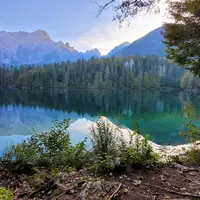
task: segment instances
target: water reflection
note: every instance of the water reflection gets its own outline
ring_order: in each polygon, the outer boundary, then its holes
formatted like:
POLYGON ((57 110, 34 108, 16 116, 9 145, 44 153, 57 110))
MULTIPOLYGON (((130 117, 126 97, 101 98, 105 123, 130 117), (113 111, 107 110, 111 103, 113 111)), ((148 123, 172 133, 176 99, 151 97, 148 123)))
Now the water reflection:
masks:
POLYGON ((53 120, 71 119, 71 125, 70 129, 72 140, 75 142, 79 141, 85 137, 88 133, 88 126, 100 116, 105 116, 115 123, 119 122, 124 126, 133 129, 135 121, 138 121, 142 131, 149 134, 152 140, 158 143, 173 144, 182 143, 183 139, 178 134, 178 127, 181 122, 181 107, 183 102, 190 99, 198 111, 199 109, 199 100, 196 93, 187 94, 183 92, 167 92, 163 93, 157 92, 147 92, 123 90, 119 91, 115 90, 100 91, 96 90, 70 90, 66 91, 62 90, 39 90, 35 91, 31 90, 0 90, 0 143, 2 147, 8 137, 14 140, 21 138, 19 135, 30 135, 32 132, 32 127, 39 131, 43 131, 49 129, 52 125, 53 120))

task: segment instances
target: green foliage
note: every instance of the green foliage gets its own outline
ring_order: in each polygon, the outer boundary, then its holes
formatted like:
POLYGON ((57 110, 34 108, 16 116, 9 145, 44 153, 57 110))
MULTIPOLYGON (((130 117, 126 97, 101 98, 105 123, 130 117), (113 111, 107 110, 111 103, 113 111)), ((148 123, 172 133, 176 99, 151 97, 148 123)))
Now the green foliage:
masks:
MULTIPOLYGON (((138 133, 136 134, 141 134, 141 129, 140 131, 139 123, 137 122, 135 122, 134 128, 134 132, 138 133)), ((131 136, 132 136, 132 135, 131 134, 131 136)))
POLYGON ((177 0, 173 1, 170 1, 169 8, 169 12, 174 22, 165 24, 165 30, 164 34, 165 40, 167 47, 168 58, 173 60, 177 64, 181 66, 186 66, 196 75, 200 75, 200 52, 199 48, 200 38, 200 19, 199 15, 200 11, 200 0, 177 0))
MULTIPOLYGON (((49 64, 39 65, 22 65, 15 67, 12 66, 8 67, 4 65, 0 67, 0 86, 24 88, 42 88, 46 87, 71 88, 101 88, 99 89, 108 88, 138 88, 153 89, 158 88, 162 85, 175 85, 171 80, 176 80, 180 83, 180 73, 176 71, 177 67, 166 59, 158 58, 151 56, 139 57, 141 56, 133 56, 128 58, 107 58, 97 59, 93 58, 90 60, 79 60, 75 62, 66 62, 49 64), (162 81, 159 67, 166 67, 173 70, 168 70, 167 73, 162 75, 162 81)), ((179 71, 183 71, 180 68, 179 71)))
POLYGON ((71 167, 75 167, 78 169, 82 167, 85 163, 86 155, 87 153, 85 144, 86 140, 78 144, 73 146, 70 141, 70 137, 67 130, 69 123, 67 119, 62 122, 55 122, 55 126, 51 128, 50 132, 38 133, 35 132, 27 141, 24 141, 20 144, 14 145, 6 152, 4 156, 4 160, 9 161, 14 161, 22 166, 39 167, 43 166, 51 168, 55 167, 57 168, 66 166, 71 167))
POLYGON ((183 126, 183 130, 185 131, 180 132, 181 135, 185 137, 188 141, 188 142, 193 143, 192 149, 189 151, 188 151, 186 156, 182 158, 182 157, 178 159, 182 160, 180 161, 189 164, 195 164, 199 165, 200 161, 200 150, 197 146, 195 142, 198 141, 200 141, 200 127, 195 125, 195 121, 198 120, 199 120, 199 118, 196 113, 194 108, 190 102, 185 102, 182 109, 183 110, 183 114, 185 121, 184 119, 183 126))
POLYGON ((183 130, 180 134, 185 137, 188 141, 192 143, 198 140, 200 140, 200 127, 199 127, 195 125, 195 120, 199 119, 199 118, 196 113, 194 108, 191 104, 190 102, 186 102, 185 104, 184 102, 183 109, 182 107, 183 113, 184 121, 182 126, 183 130))
POLYGON ((106 173, 110 172, 114 170, 116 166, 115 160, 117 159, 112 156, 108 155, 103 158, 105 159, 96 158, 94 159, 98 159, 94 161, 88 169, 90 171, 96 173, 106 173))
POLYGON ((199 165, 200 163, 200 150, 195 148, 195 146, 193 149, 188 152, 187 153, 186 157, 183 159, 184 163, 186 163, 192 165, 199 165))
POLYGON ((190 150, 184 155, 174 156, 170 158, 169 163, 178 163, 184 165, 190 165, 194 166, 195 165, 199 166, 200 162, 200 152, 199 148, 196 148, 196 145, 194 145, 191 150, 190 150))
POLYGON ((0 200, 12 200, 13 195, 11 191, 7 190, 6 188, 0 187, 0 200))
MULTIPOLYGON (((144 139, 139 139, 139 136, 135 134, 135 135, 131 134, 129 143, 125 142, 121 131, 119 131, 119 127, 114 128, 110 123, 103 121, 98 121, 96 126, 92 128, 93 144, 93 151, 96 156, 95 160, 96 162, 92 165, 91 169, 96 172, 108 172, 113 170, 117 167, 128 166, 130 165, 134 167, 144 167, 146 166, 155 167, 158 163, 159 156, 154 152, 152 148, 148 142, 148 136, 146 135, 144 139)), ((136 127, 138 132, 140 132, 138 123, 136 123, 136 127)))
POLYGON ((121 133, 118 127, 116 128, 108 122, 104 120, 101 120, 97 122, 92 126, 91 131, 93 148, 94 154, 98 155, 101 159, 106 159, 104 158, 108 155, 112 155, 114 157, 116 157, 118 152, 120 143, 122 144, 125 141, 121 140, 122 138, 121 133))
POLYGON ((100 6, 98 11, 97 14, 98 16, 102 14, 101 13, 109 7, 113 7, 115 11, 114 20, 116 20, 120 22, 118 23, 122 23, 126 21, 127 19, 127 21, 131 20, 129 18, 137 16, 139 13, 144 12, 150 13, 155 12, 156 14, 160 10, 158 5, 156 4, 160 1, 154 0, 146 0, 134 1, 130 0, 122 1, 113 0, 109 1, 106 1, 100 6))
POLYGON ((180 83, 181 88, 185 90, 190 90, 194 88, 198 88, 199 86, 199 84, 198 86, 199 82, 198 78, 194 76, 191 72, 187 71, 186 71, 182 77, 180 83))
POLYGON ((92 150, 94 159, 94 163, 91 169, 97 172, 107 172, 114 169, 116 164, 118 155, 119 155, 121 150, 125 147, 125 142, 123 138, 122 134, 118 126, 115 126, 104 120, 100 120, 94 124, 91 128, 92 142, 92 150))
POLYGON ((150 86, 150 82, 149 77, 147 72, 144 73, 143 84, 144 88, 149 88, 150 86))
MULTIPOLYGON (((63 169, 69 172, 71 170, 78 170, 82 168, 87 168, 96 173, 103 173, 112 171, 119 167, 131 165, 132 166, 156 166, 158 160, 158 156, 154 152, 151 146, 149 145, 147 136, 143 139, 139 139, 139 136, 131 135, 130 141, 129 143, 125 141, 120 127, 112 124, 106 120, 103 119, 96 122, 91 128, 91 136, 92 148, 90 151, 86 149, 85 140, 73 146, 70 141, 70 137, 67 131, 69 125, 69 121, 65 120, 62 122, 56 122, 54 127, 52 127, 50 131, 42 133, 35 132, 27 141, 24 141, 20 144, 12 146, 5 154, 3 158, 3 162, 14 162, 23 169, 35 169, 44 167, 48 170, 48 174, 42 172, 33 178, 33 184, 43 184, 49 175, 56 176, 56 170, 63 169)), ((136 122, 136 131, 140 133, 139 125, 136 122)))
POLYGON ((134 167, 142 167, 147 166, 154 167, 158 165, 159 155, 154 152, 151 146, 148 142, 148 135, 144 135, 146 136, 142 139, 139 139, 139 135, 135 135, 135 139, 133 142, 132 137, 129 144, 125 152, 124 150, 121 155, 121 162, 125 164, 130 165, 134 167))

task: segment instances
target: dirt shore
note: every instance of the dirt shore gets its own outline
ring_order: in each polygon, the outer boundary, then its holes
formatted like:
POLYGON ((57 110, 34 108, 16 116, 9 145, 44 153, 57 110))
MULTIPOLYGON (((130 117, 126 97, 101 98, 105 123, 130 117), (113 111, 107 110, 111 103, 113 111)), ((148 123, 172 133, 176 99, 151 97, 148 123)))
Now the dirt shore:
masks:
POLYGON ((13 200, 23 199, 46 200, 57 200, 109 200, 113 199, 126 200, 149 200, 192 199, 200 199, 200 167, 187 167, 176 164, 173 165, 170 165, 154 170, 146 168, 144 169, 129 169, 123 172, 118 172, 112 173, 102 176, 96 176, 93 174, 88 174, 82 170, 78 172, 73 172, 67 173, 61 172, 54 178, 43 177, 42 181, 38 179, 36 180, 42 182, 35 184, 33 180, 37 174, 25 174, 10 170, 1 166, 0 175, 0 187, 5 187, 11 190, 14 195, 13 200))

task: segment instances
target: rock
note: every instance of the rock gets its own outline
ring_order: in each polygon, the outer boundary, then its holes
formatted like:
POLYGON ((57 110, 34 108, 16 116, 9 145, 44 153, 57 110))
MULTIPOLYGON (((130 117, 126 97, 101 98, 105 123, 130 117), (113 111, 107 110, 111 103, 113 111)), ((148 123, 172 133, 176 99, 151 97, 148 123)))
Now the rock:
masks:
POLYGON ((126 187, 123 192, 124 192, 126 195, 129 191, 126 187))
POLYGON ((160 175, 159 178, 160 176, 161 181, 165 181, 164 175, 160 175))
POLYGON ((112 187, 112 183, 108 182, 107 182, 103 179, 99 179, 101 180, 93 181, 93 182, 91 181, 84 183, 82 186, 83 189, 82 190, 76 199, 77 200, 88 200, 89 198, 89 197, 94 200, 100 199, 98 198, 101 197, 105 197, 107 193, 109 193, 112 187))
POLYGON ((197 176, 198 174, 198 172, 190 172, 189 174, 192 176, 197 176))
POLYGON ((139 180, 143 180, 143 176, 139 176, 138 178, 139 180))
POLYGON ((88 181, 85 180, 81 180, 83 181, 79 181, 77 184, 78 187, 82 187, 81 186, 88 181))
POLYGON ((105 197, 106 195, 106 193, 104 192, 102 192, 97 196, 101 197, 105 197))
POLYGON ((163 200, 170 200, 170 197, 169 196, 165 194, 163 198, 163 200))
POLYGON ((141 185, 142 181, 140 180, 134 180, 133 184, 136 186, 137 186, 141 185))
POLYGON ((89 183, 85 183, 83 186, 84 189, 83 189, 76 199, 77 200, 87 200, 87 197, 89 193, 89 191, 92 185, 92 182, 87 182, 89 183))
POLYGON ((69 173, 70 176, 73 176, 77 173, 74 171, 70 172, 69 173))
POLYGON ((187 191, 187 189, 183 187, 184 188, 180 188, 181 191, 187 191))
POLYGON ((76 191, 72 189, 71 191, 70 189, 70 194, 74 194, 75 192, 76 191))
POLYGON ((105 189, 107 193, 109 193, 112 187, 110 186, 112 185, 108 185, 108 187, 107 185, 105 189))
MULTIPOLYGON (((152 147, 154 151, 160 155, 160 161, 165 163, 169 161, 169 158, 176 156, 185 155, 188 151, 192 149, 193 145, 193 144, 190 143, 188 144, 174 146, 166 145, 160 145, 155 143, 151 141, 148 141, 148 144, 152 147)), ((124 136, 125 141, 129 142, 130 140, 130 132, 132 132, 130 129, 126 128, 120 128, 120 132, 121 131, 123 136, 124 136)), ((144 137, 134 132, 133 142, 137 137, 140 141, 145 138, 144 137)), ((104 120, 112 125, 114 124, 105 117, 101 117, 102 120, 104 120)), ((194 144, 198 146, 198 149, 200 149, 200 141, 198 141, 194 144)), ((116 125, 113 126, 116 127, 116 125)), ((149 167, 150 166, 146 167, 149 168, 149 167)))

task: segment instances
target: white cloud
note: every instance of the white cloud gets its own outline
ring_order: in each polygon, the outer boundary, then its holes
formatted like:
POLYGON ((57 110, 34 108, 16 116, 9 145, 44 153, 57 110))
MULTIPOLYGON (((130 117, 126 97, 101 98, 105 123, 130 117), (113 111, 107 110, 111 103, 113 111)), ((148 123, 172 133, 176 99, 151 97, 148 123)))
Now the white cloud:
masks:
POLYGON ((118 26, 120 25, 116 22, 109 21, 108 23, 103 22, 103 23, 96 25, 90 30, 86 33, 85 33, 77 39, 72 41, 71 40, 71 44, 77 48, 78 50, 83 51, 90 49, 97 48, 100 50, 103 55, 107 54, 112 48, 126 41, 132 42, 137 39, 143 36, 154 29, 155 29, 161 26, 162 24, 166 19, 163 15, 164 14, 144 15, 145 14, 138 16, 134 19, 133 18, 129 26, 125 24, 121 27, 118 26))

